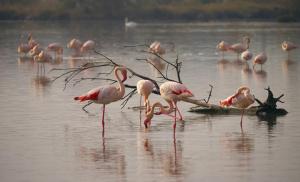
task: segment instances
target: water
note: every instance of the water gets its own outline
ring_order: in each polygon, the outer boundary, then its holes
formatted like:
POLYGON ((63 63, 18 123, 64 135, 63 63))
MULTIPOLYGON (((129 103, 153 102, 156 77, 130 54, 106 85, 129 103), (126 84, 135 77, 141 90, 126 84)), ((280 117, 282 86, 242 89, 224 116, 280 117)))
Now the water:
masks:
MULTIPOLYGON (((290 40, 300 45, 300 24, 254 23, 150 23, 140 24, 137 28, 125 30, 121 22, 76 21, 72 22, 0 22, 0 98, 1 102, 0 111, 0 181, 155 181, 299 181, 300 153, 299 90, 299 49, 291 53, 291 61, 287 61, 287 55, 281 50, 280 45, 283 40, 290 40), (123 48, 124 45, 141 44, 156 40, 175 43, 179 58, 183 62, 182 75, 183 82, 199 99, 207 97, 210 83, 214 86, 211 102, 215 103, 231 94, 241 85, 248 85, 258 99, 265 100, 267 92, 263 89, 270 86, 276 96, 284 93, 283 102, 279 106, 288 110, 289 114, 269 122, 259 120, 256 116, 245 116, 244 121, 244 133, 240 131, 239 122, 240 116, 236 115, 215 116, 189 113, 188 110, 191 104, 179 103, 186 121, 177 125, 176 139, 173 143, 172 120, 164 116, 154 116, 150 130, 146 131, 139 124, 139 112, 126 108, 138 105, 139 96, 133 97, 124 109, 120 109, 120 102, 107 105, 105 138, 101 138, 100 105, 92 105, 87 108, 92 114, 88 115, 81 110, 82 104, 73 101, 73 97, 85 92, 94 87, 106 83, 102 81, 84 81, 74 86, 72 81, 63 92, 64 85, 63 78, 50 85, 49 79, 59 76, 59 72, 47 72, 52 68, 67 68, 79 65, 83 62, 70 59, 71 52, 65 48, 63 64, 46 64, 46 78, 42 79, 36 76, 36 63, 20 59, 16 51, 17 45, 27 32, 31 32, 43 47, 52 42, 59 42, 66 45, 69 40, 76 37, 82 40, 92 39, 99 43, 96 48, 120 64, 127 65, 138 72, 151 76, 151 70, 144 62, 134 60, 138 58, 145 58, 145 54, 138 51, 143 48, 123 48), (252 72, 243 71, 243 67, 232 61, 237 57, 233 54, 224 55, 231 63, 223 65, 214 48, 221 39, 232 43, 238 42, 244 34, 251 37, 251 51, 255 54, 265 50, 269 58, 262 71, 252 72)), ((176 53, 169 51, 170 45, 166 43, 169 53, 165 56, 169 60, 175 60, 176 53)), ((87 77, 96 75, 97 69, 85 71, 81 76, 87 77)), ((162 100, 157 96, 151 95, 152 102, 162 100)), ((138 79, 133 78, 126 83, 135 84, 138 79)), ((98 55, 92 56, 102 60, 98 55)))

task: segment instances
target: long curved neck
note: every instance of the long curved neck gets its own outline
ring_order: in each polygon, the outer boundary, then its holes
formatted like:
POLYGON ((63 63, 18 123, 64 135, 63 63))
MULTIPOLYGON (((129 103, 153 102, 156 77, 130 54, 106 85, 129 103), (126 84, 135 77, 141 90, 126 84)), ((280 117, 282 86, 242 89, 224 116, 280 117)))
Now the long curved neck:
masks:
POLYGON ((120 78, 118 73, 120 72, 122 68, 118 68, 120 67, 116 68, 114 71, 114 74, 119 84, 119 96, 122 97, 123 97, 123 96, 125 93, 125 87, 123 83, 120 78))
POLYGON ((151 119, 152 119, 154 113, 154 109, 157 107, 161 108, 160 109, 160 114, 170 114, 174 109, 174 107, 172 103, 170 102, 168 102, 169 106, 168 109, 165 109, 161 103, 159 102, 157 102, 153 104, 151 108, 151 110, 146 113, 146 118, 151 119))

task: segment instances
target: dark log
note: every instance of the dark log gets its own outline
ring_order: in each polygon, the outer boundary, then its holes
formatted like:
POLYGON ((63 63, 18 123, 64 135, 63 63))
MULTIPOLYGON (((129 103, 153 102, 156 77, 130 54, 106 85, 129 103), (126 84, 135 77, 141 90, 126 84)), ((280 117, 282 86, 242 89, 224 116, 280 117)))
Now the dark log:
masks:
MULTIPOLYGON (((266 90, 268 91, 268 96, 265 102, 261 102, 260 100, 256 98, 256 102, 260 105, 256 106, 253 106, 249 108, 245 109, 245 110, 244 114, 249 115, 265 116, 269 115, 280 116, 286 115, 288 113, 285 109, 281 108, 277 108, 277 102, 279 102, 283 103, 280 99, 284 96, 283 94, 276 98, 274 98, 274 96, 269 86, 266 90)), ((237 115, 241 114, 242 110, 242 109, 232 107, 228 107, 228 108, 213 104, 209 104, 198 100, 194 100, 189 98, 182 101, 192 103, 198 106, 192 108, 188 111, 192 112, 206 114, 228 114, 237 115)))

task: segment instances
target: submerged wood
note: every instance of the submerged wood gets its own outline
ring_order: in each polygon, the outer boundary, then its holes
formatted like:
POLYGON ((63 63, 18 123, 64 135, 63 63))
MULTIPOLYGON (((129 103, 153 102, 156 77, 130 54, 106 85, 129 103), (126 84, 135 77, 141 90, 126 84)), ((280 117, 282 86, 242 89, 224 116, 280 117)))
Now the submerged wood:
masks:
MULTIPOLYGON (((266 89, 268 92, 268 96, 265 102, 261 102, 260 100, 256 99, 255 98, 256 102, 260 105, 256 106, 253 106, 249 108, 245 109, 245 110, 244 114, 249 115, 253 115, 262 116, 271 115, 280 116, 285 115, 288 113, 285 109, 279 108, 277 108, 277 102, 279 102, 284 103, 279 99, 284 96, 283 94, 276 98, 274 98, 273 94, 269 87, 266 89)), ((222 107, 218 105, 206 103, 202 101, 189 98, 187 98, 183 100, 183 101, 197 105, 197 106, 190 108, 190 112, 200 113, 205 114, 228 114, 237 115, 241 114, 242 110, 242 109, 231 107, 222 107)))

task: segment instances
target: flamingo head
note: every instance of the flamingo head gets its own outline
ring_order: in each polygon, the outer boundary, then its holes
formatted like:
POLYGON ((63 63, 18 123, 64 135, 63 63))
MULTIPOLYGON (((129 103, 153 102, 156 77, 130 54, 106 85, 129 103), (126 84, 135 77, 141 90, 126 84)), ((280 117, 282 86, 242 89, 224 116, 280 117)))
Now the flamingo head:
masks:
POLYGON ((228 106, 232 105, 232 98, 231 97, 223 100, 222 100, 219 102, 220 106, 225 107, 230 107, 228 106))

